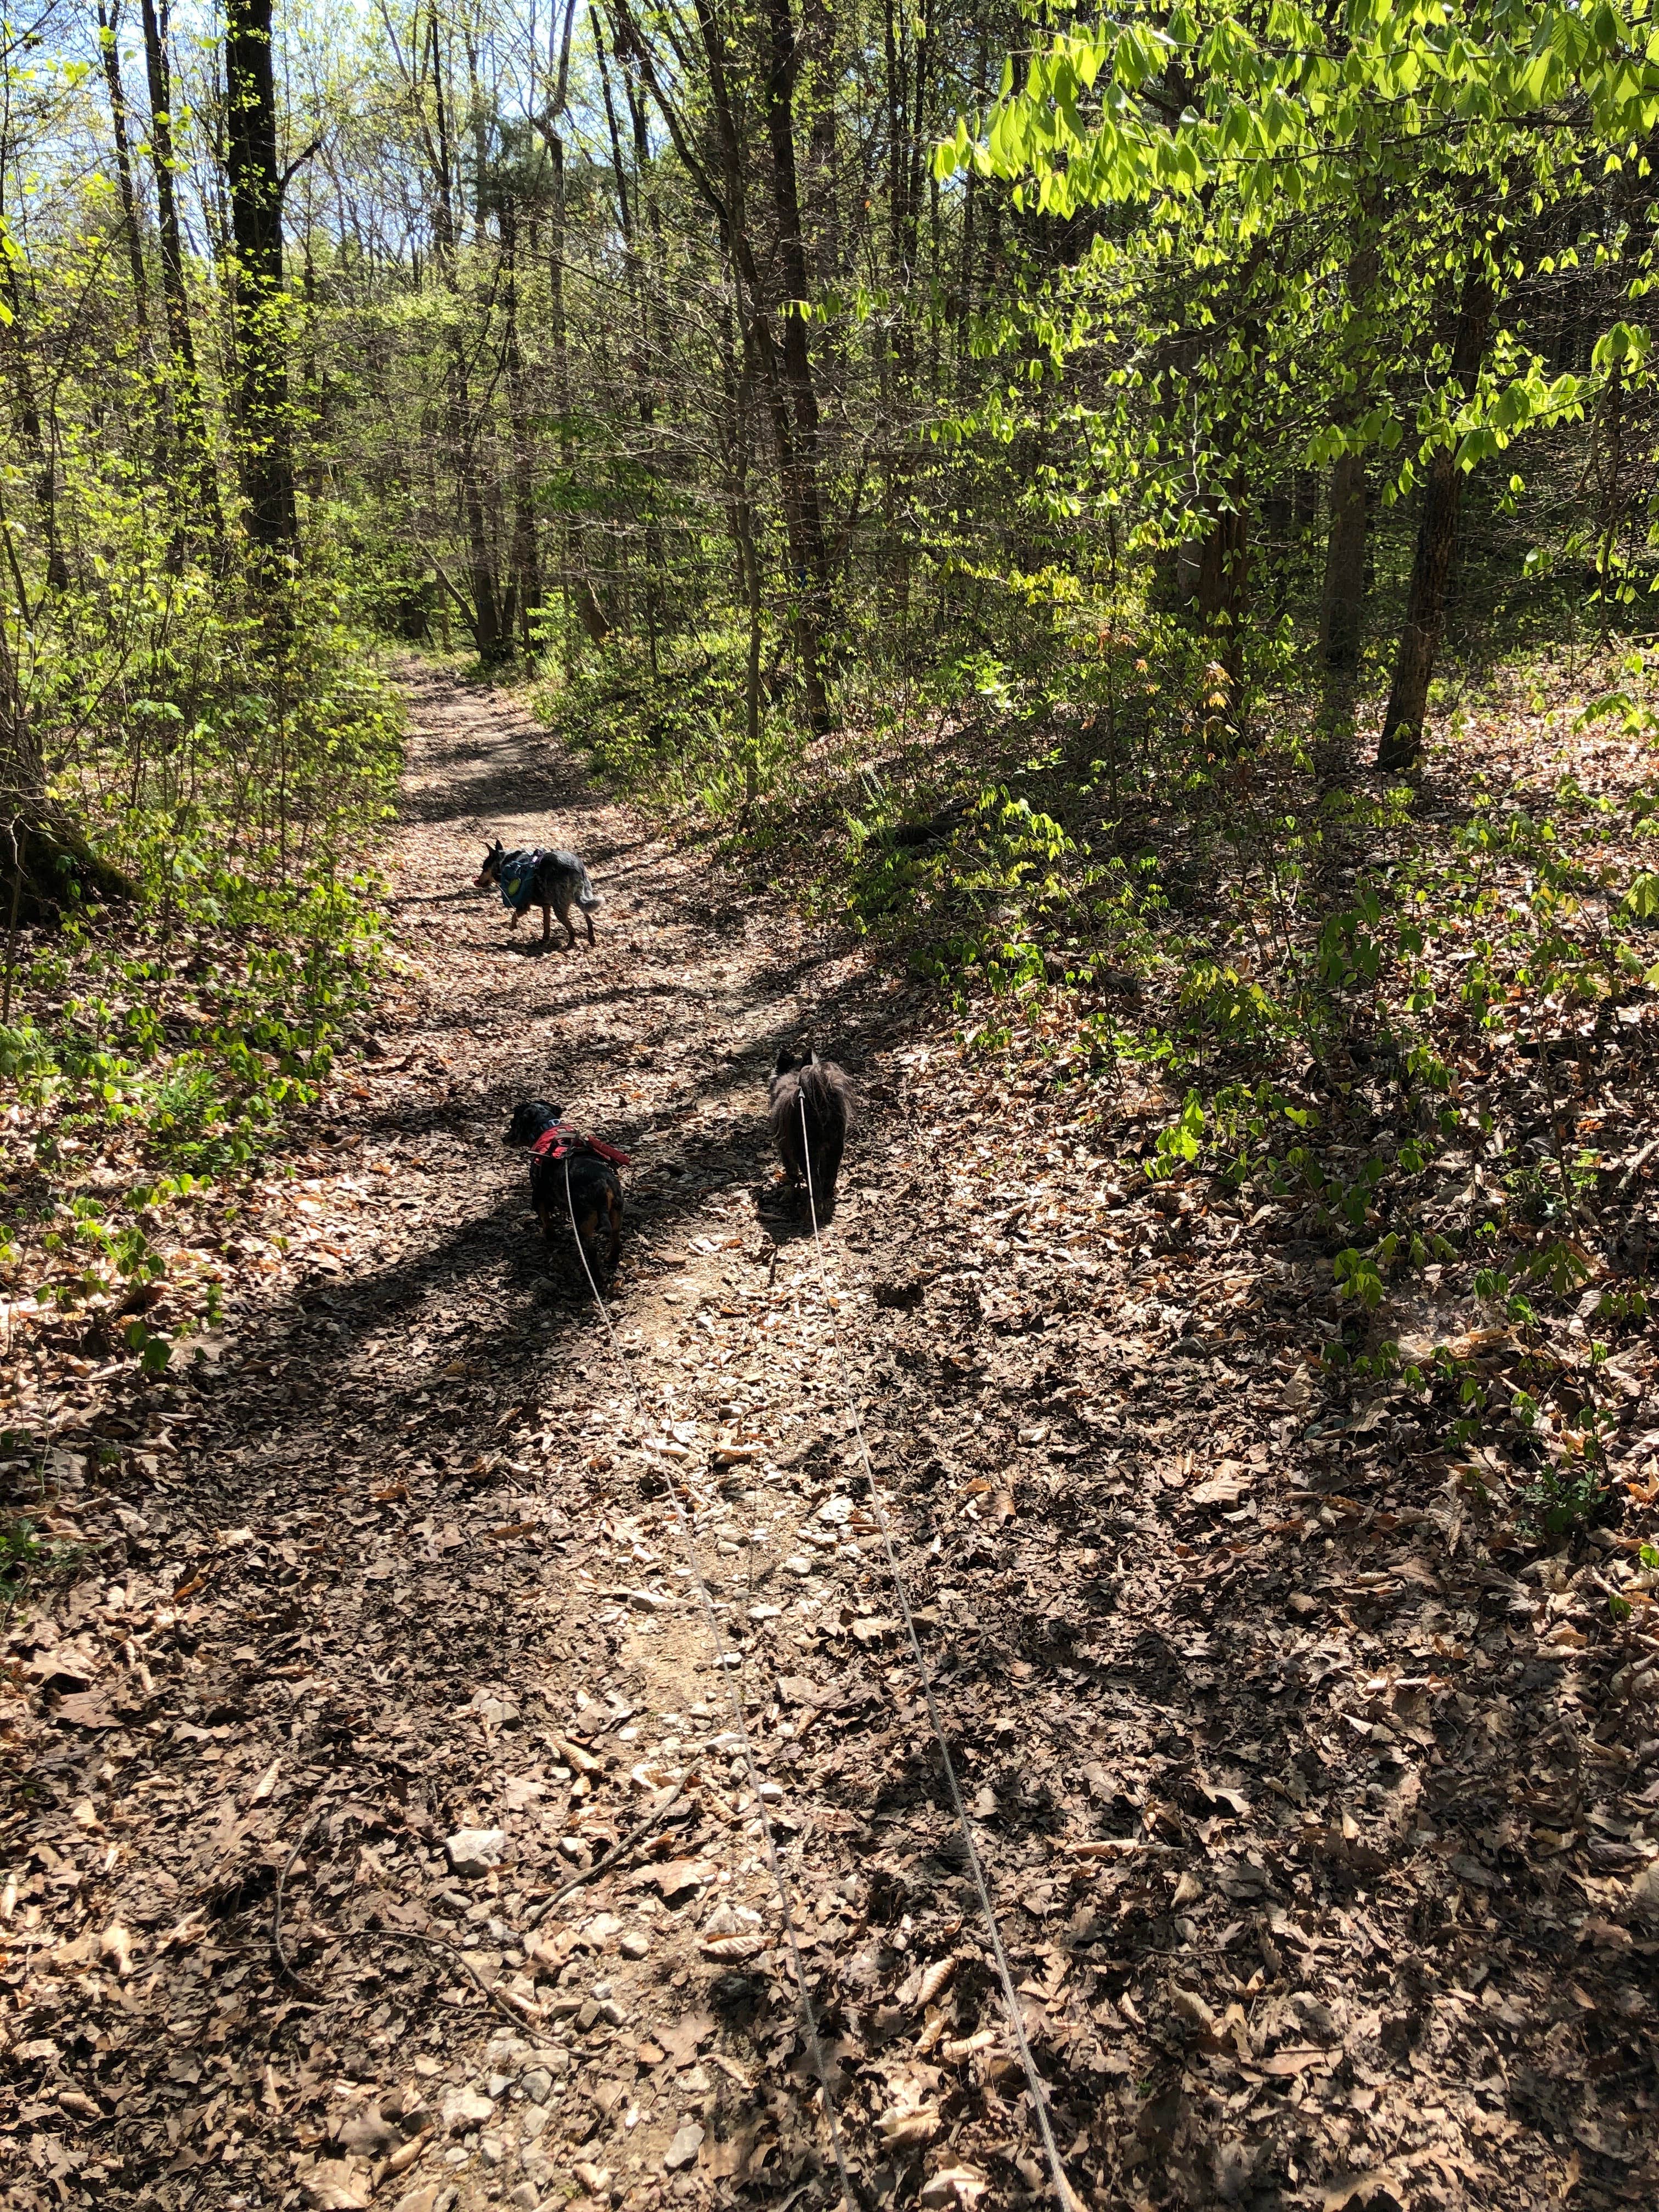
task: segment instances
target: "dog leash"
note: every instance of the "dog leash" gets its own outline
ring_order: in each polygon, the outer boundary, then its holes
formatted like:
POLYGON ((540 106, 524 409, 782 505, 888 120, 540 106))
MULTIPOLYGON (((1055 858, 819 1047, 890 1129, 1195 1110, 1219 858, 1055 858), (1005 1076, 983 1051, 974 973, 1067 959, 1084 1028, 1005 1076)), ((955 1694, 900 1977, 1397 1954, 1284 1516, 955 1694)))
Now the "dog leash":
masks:
MULTIPOLYGON (((781 1908, 784 1929, 800 2002, 802 2021, 813 2069, 820 2085, 832 2152, 842 2195, 844 2212, 860 2212, 842 2142, 836 2106, 823 2051, 817 2014, 808 1987, 793 1921, 793 1901, 780 1862, 735 1674, 721 1663, 726 1656, 711 1595, 701 1569, 690 1522, 676 1487, 672 1468, 665 1476, 685 1555, 697 1589, 719 1671, 726 1676, 729 1702, 762 1831, 769 1867, 781 1908)), ((568 1154, 562 1156, 567 1209, 582 1269, 604 1321, 612 1358, 625 1380, 643 1431, 649 1416, 629 1364, 624 1357, 580 1240, 570 1190, 568 1154)), ((648 1456, 650 1449, 641 1434, 641 1449, 648 1456)))
POLYGON ((1062 2212, 1079 2212, 1079 2200, 1064 2172, 1051 2124, 1045 2089, 1032 2058, 989 1890, 937 1704, 933 1683, 916 1630, 908 1596, 899 1567, 890 1522, 881 1495, 852 1389, 826 1272, 812 1182, 805 1097, 799 1103, 805 1177, 817 1270, 829 1312, 841 1388, 848 1407, 884 1548, 887 1565, 934 1735, 999 1975, 1011 2033, 1025 2075, 1056 2198, 1062 2212))

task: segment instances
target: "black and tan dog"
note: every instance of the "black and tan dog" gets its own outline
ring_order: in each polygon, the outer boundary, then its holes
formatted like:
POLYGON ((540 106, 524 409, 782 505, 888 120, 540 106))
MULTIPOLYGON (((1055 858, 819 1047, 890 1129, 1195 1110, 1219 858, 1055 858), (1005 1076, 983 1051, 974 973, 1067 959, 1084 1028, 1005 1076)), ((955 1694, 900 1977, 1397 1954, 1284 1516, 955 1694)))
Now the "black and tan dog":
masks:
POLYGON ((485 854, 474 888, 499 888, 502 901, 513 915, 511 928, 532 905, 539 905, 544 915, 543 945, 550 943, 551 915, 556 913, 568 932, 567 951, 576 945, 576 931, 570 917, 573 906, 581 914, 590 947, 596 942, 592 915, 602 902, 592 885, 584 862, 574 853, 560 849, 505 849, 498 839, 485 854))
POLYGON ((559 1107, 543 1100, 521 1103, 514 1110, 505 1139, 509 1146, 529 1149, 532 1201, 549 1249, 562 1249, 573 1225, 594 1285, 605 1290, 614 1276, 620 1249, 624 1197, 617 1167, 629 1164, 629 1155, 561 1122, 559 1107))
POLYGON ((820 1221, 829 1218, 834 1209, 836 1182, 847 1139, 853 1124, 853 1087, 844 1070, 834 1062, 823 1061, 811 1050, 803 1061, 784 1050, 779 1054, 769 1090, 769 1121, 789 1184, 798 1190, 805 1184, 810 1167, 811 1203, 820 1221))

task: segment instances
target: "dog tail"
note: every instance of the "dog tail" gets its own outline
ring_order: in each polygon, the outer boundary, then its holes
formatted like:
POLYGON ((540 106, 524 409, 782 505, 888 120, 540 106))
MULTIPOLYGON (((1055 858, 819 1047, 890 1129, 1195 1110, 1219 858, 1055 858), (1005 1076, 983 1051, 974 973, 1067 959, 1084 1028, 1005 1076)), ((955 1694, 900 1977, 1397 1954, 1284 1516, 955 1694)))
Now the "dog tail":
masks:
POLYGON ((578 908, 585 913, 598 909, 603 902, 600 895, 595 891, 585 865, 581 867, 581 882, 576 902, 578 908))

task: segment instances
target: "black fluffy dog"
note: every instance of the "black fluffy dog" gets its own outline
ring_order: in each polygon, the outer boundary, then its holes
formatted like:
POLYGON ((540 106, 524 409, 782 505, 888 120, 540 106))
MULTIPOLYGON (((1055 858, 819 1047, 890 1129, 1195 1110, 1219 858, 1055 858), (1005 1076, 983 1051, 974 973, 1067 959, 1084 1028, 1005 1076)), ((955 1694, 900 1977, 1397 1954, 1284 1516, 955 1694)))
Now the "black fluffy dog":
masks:
POLYGON ((529 1150, 532 1200, 549 1249, 562 1249, 574 1218, 576 1235, 594 1283, 603 1290, 613 1278, 619 1253, 623 1207, 623 1190, 617 1168, 629 1164, 627 1155, 561 1122, 557 1106, 538 1100, 520 1104, 514 1112, 506 1137, 507 1146, 529 1150))
POLYGON ((784 1050, 778 1056, 769 1090, 769 1122, 790 1185, 798 1188, 805 1183, 810 1165, 811 1200, 820 1221, 833 1212, 836 1181, 852 1121, 853 1089, 844 1070, 834 1062, 821 1061, 813 1051, 800 1061, 784 1050))

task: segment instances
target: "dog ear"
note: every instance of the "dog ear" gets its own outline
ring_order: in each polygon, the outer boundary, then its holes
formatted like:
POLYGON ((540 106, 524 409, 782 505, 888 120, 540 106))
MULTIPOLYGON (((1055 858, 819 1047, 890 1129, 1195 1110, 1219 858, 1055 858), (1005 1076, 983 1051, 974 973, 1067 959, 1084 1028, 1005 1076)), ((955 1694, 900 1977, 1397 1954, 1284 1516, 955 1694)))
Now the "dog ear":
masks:
POLYGON ((787 1049, 780 1049, 775 1064, 774 1077, 781 1077, 794 1070, 798 1064, 787 1049))

